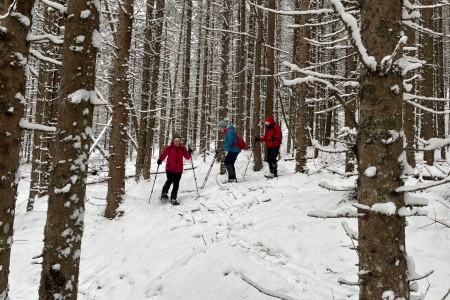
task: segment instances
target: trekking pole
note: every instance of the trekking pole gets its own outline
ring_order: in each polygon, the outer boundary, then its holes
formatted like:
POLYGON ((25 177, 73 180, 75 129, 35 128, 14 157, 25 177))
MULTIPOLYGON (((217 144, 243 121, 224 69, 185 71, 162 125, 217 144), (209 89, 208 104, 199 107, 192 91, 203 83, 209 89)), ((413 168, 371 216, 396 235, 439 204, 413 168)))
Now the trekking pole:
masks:
POLYGON ((149 198, 148 203, 150 203, 151 198, 153 191, 157 176, 159 168, 160 165, 158 164, 156 172, 154 181, 152 187, 151 193, 149 198))
POLYGON ((203 189, 205 185, 210 174, 212 168, 217 156, 217 152, 216 152, 213 159, 208 172, 204 181, 201 187, 201 189, 203 189))
POLYGON ((192 158, 192 153, 191 155, 191 159, 192 169, 194 174, 195 184, 196 182, 196 187, 198 195, 199 196, 200 196, 199 194, 198 187, 197 183, 196 176, 195 172, 192 158))
POLYGON ((252 147, 252 151, 250 156, 249 157, 247 165, 244 173, 243 178, 243 180, 245 176, 250 162, 251 158, 253 154, 253 150, 255 146, 256 142, 256 140, 255 140, 252 147))

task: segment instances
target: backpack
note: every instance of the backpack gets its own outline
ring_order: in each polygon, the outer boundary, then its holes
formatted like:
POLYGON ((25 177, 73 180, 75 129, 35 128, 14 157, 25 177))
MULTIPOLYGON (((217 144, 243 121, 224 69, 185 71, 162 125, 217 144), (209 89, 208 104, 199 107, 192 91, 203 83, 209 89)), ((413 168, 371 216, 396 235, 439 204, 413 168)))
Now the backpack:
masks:
POLYGON ((244 150, 248 147, 247 146, 245 142, 240 136, 236 134, 237 140, 237 142, 233 143, 233 146, 237 146, 240 150, 244 150))

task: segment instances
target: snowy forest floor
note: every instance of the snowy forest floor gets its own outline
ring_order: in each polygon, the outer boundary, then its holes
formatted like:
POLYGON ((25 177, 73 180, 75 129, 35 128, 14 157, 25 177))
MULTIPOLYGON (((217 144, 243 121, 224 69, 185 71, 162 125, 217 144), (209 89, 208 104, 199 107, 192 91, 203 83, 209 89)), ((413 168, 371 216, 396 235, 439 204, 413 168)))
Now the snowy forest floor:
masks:
MULTIPOLYGON (((186 169, 181 180, 178 198, 182 205, 176 207, 160 203, 159 198, 166 174, 158 174, 150 205, 148 201, 154 179, 137 182, 133 179, 127 180, 125 200, 120 208, 124 215, 112 221, 104 218, 107 182, 88 185, 85 221, 85 231, 83 236, 78 300, 118 299, 192 300, 276 299, 269 294, 287 299, 325 300, 358 298, 358 287, 339 285, 338 278, 357 282, 357 254, 348 248, 354 246, 342 227, 342 219, 320 219, 308 217, 308 212, 317 210, 334 211, 352 207, 352 195, 348 192, 327 191, 318 185, 324 181, 336 186, 354 186, 356 177, 344 178, 324 170, 310 175, 294 173, 294 161, 279 160, 280 178, 266 180, 267 163, 263 171, 253 172, 251 162, 244 180, 242 177, 251 152, 245 151, 239 155, 236 165, 239 183, 221 184, 228 177, 219 174, 219 165, 215 164, 204 189, 197 196, 193 171, 186 169)), ((37 293, 39 284, 42 258, 38 258, 42 251, 47 202, 45 197, 38 200, 33 212, 25 212, 30 180, 30 166, 24 164, 19 188, 10 276, 11 299, 38 299, 37 293)), ((426 217, 408 217, 406 250, 409 256, 413 258, 417 274, 422 274, 434 270, 434 274, 419 282, 419 289, 422 293, 429 287, 426 299, 435 300, 443 297, 450 287, 450 230, 426 217)), ((450 223, 450 190, 446 184, 414 195, 429 199, 428 216, 450 223)), ((204 159, 196 154, 194 161, 197 182, 200 187, 211 164, 212 155, 204 159)), ((357 230, 357 219, 344 219, 352 229, 357 230)), ((319 168, 320 160, 310 162, 311 170, 319 168)), ((126 174, 135 174, 131 162, 126 174)), ((185 161, 185 169, 191 167, 191 161, 185 161)))

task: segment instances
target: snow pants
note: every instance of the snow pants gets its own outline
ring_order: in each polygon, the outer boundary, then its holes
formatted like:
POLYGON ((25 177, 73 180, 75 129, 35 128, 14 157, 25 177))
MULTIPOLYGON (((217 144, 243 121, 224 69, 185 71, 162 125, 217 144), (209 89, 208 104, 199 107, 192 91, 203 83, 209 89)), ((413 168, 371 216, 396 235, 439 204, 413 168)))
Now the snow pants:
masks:
POLYGON ((171 194, 171 199, 175 199, 177 198, 177 194, 179 187, 179 183, 182 175, 181 171, 180 173, 170 171, 166 171, 167 180, 165 183, 163 187, 162 194, 168 194, 169 189, 173 182, 173 188, 171 194))
POLYGON ((235 165, 234 167, 234 165, 238 155, 239 155, 239 152, 228 152, 226 157, 224 161, 224 163, 228 173, 228 178, 229 180, 236 179, 235 165))
POLYGON ((277 157, 279 153, 279 148, 277 147, 269 147, 267 148, 268 152, 268 160, 270 173, 274 174, 275 177, 277 177, 277 157))

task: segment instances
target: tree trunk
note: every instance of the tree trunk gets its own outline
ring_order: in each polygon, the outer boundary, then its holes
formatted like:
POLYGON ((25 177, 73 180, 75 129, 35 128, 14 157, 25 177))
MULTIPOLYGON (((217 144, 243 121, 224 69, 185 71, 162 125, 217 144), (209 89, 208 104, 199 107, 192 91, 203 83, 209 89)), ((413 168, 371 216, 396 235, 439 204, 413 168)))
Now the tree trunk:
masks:
MULTIPOLYGON (((35 1, 17 1, 10 15, 0 21, 0 36, 0 137, 0 193, 2 197, 0 204, 0 217, 2 230, 0 230, 0 297, 8 300, 8 280, 11 248, 13 239, 13 232, 14 216, 17 193, 19 157, 21 138, 21 128, 19 124, 23 117, 24 113, 26 77, 25 72, 29 50, 29 43, 26 38, 30 28, 31 10, 35 1)), ((7 15, 9 6, 13 4, 12 1, 2 1, 0 5, 0 15, 7 15)))
POLYGON ((118 46, 115 53, 116 57, 114 63, 114 77, 115 82, 113 88, 112 100, 113 110, 113 118, 110 136, 109 179, 108 183, 107 204, 105 211, 105 217, 112 219, 116 217, 118 208, 123 199, 125 184, 125 163, 128 139, 127 136, 128 118, 129 88, 129 82, 127 76, 129 56, 132 34, 133 0, 124 0, 119 10, 119 23, 116 43, 118 46))
POLYGON ((245 38, 244 34, 246 31, 246 0, 240 0, 239 15, 238 14, 239 31, 241 34, 239 38, 238 47, 238 54, 236 57, 237 63, 238 79, 238 83, 237 108, 236 129, 236 133, 241 136, 243 136, 244 130, 243 126, 245 121, 245 117, 243 113, 245 100, 245 64, 245 38))
POLYGON ((63 299, 77 299, 80 256, 84 222, 87 169, 91 140, 89 136, 91 131, 94 109, 93 104, 96 99, 95 87, 96 57, 98 50, 101 46, 99 29, 99 8, 91 1, 77 1, 69 0, 67 7, 67 12, 71 17, 66 20, 63 53, 63 64, 58 106, 59 114, 65 117, 58 119, 58 127, 52 173, 50 182, 47 219, 44 234, 43 260, 39 296, 39 300, 46 300, 55 299, 56 295, 63 299), (91 13, 83 19, 86 11, 91 13), (83 42, 77 37, 85 36, 83 42))
MULTIPOLYGON (((274 49, 275 45, 275 32, 276 14, 272 12, 267 12, 267 41, 268 47, 266 48, 267 54, 267 91, 265 105, 265 116, 274 116, 274 95, 275 77, 274 79, 275 71, 275 53, 274 49)), ((276 0, 268 0, 267 4, 269 9, 276 10, 276 0)))
POLYGON ((148 180, 149 169, 145 173, 144 166, 145 157, 152 154, 146 152, 147 146, 146 144, 147 140, 149 110, 151 73, 152 63, 154 63, 154 57, 150 55, 152 48, 152 29, 154 14, 154 8, 155 0, 148 0, 146 7, 146 24, 144 32, 144 57, 142 62, 143 68, 142 82, 141 99, 139 126, 139 130, 137 134, 138 146, 136 160, 135 175, 137 181, 144 174, 144 179, 148 180))
MULTIPOLYGON (((203 75, 201 103, 200 135, 200 152, 206 153, 207 143, 209 140, 207 133, 207 128, 206 123, 207 117, 210 112, 208 109, 208 103, 211 101, 207 101, 208 80, 208 76, 209 56, 209 44, 208 39, 209 35, 206 30, 203 30, 204 42, 203 65, 203 75)), ((206 10, 205 23, 207 28, 211 27, 210 26, 210 0, 206 0, 206 10)))
MULTIPOLYGON (((308 87, 305 83, 293 89, 295 90, 293 96, 296 100, 297 113, 296 128, 296 154, 295 158, 296 162, 295 171, 298 172, 305 173, 306 171, 308 136, 308 130, 307 128, 309 124, 308 117, 308 107, 306 103, 306 99, 308 94, 308 87)), ((293 60, 300 68, 304 68, 308 66, 310 48, 309 43, 304 39, 309 37, 309 30, 307 26, 294 29, 294 53, 293 60)), ((309 7, 309 0, 296 0, 296 10, 306 11, 309 7)), ((308 17, 304 15, 297 15, 295 18, 295 23, 300 25, 308 23, 308 17)))
MULTIPOLYGON (((424 65, 423 68, 422 94, 426 97, 434 97, 434 89, 433 85, 434 81, 434 71, 432 65, 424 65)), ((435 137, 434 124, 434 115, 431 113, 426 111, 422 111, 422 117, 423 139, 428 140, 435 137)), ((433 35, 426 33, 422 33, 422 59, 426 61, 428 64, 432 64, 433 60, 433 35)), ((425 9, 421 12, 424 22, 423 26, 427 28, 433 28, 433 9, 425 9)), ((433 165, 434 161, 434 150, 429 151, 424 151, 424 162, 429 165, 433 165)), ((434 102, 425 100, 423 105, 428 108, 433 109, 434 102)), ((434 4, 434 0, 424 0, 420 3, 423 5, 428 5, 432 6, 434 4)))
MULTIPOLYGON (((365 215, 358 218, 359 234, 358 247, 360 256, 359 263, 360 292, 359 299, 364 300, 382 299, 383 292, 392 291, 395 298, 409 299, 409 283, 407 277, 407 270, 405 240, 405 218, 396 214, 397 210, 404 206, 403 195, 395 192, 396 188, 404 184, 401 179, 402 169, 398 161, 403 149, 403 140, 399 138, 389 143, 382 142, 391 138, 390 131, 402 132, 402 85, 403 81, 400 73, 394 67, 387 70, 378 64, 375 70, 367 67, 361 72, 360 83, 360 126, 357 140, 359 168, 358 189, 358 203, 371 207, 376 204, 383 205, 395 205, 395 210, 392 214, 372 211, 361 211, 365 215), (370 167, 376 167, 376 176, 366 176, 365 171, 370 167)), ((383 58, 392 53, 398 43, 398 38, 401 34, 402 1, 379 0, 377 4, 366 2, 361 2, 361 35, 363 44, 367 49, 367 53, 374 56, 377 62, 381 62, 383 58)), ((401 53, 393 57, 393 63, 401 57, 401 53)))
POLYGON ((181 128, 181 136, 185 144, 188 142, 188 134, 190 103, 190 83, 191 61, 191 44, 192 22, 192 0, 185 0, 186 10, 186 27, 184 49, 184 64, 182 90, 182 106, 183 112, 181 128))
MULTIPOLYGON (((253 129, 252 134, 255 138, 261 136, 261 102, 260 98, 261 80, 261 63, 262 57, 261 53, 263 42, 263 35, 264 31, 263 24, 263 17, 261 12, 256 10, 254 13, 258 26, 257 31, 257 36, 255 44, 254 67, 254 92, 253 119, 253 129)), ((261 153, 261 143, 257 142, 258 143, 254 143, 255 146, 253 150, 254 162, 254 166, 253 167, 254 171, 260 171, 263 167, 261 153)), ((259 4, 260 0, 255 1, 259 4)))

